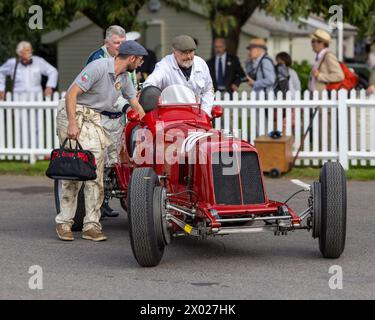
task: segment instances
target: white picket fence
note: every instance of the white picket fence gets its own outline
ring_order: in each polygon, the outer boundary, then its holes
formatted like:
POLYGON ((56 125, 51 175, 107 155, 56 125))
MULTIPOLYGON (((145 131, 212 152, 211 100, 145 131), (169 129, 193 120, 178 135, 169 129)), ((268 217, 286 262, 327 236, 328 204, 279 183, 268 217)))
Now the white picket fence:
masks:
MULTIPOLYGON (((310 118, 314 110, 319 107, 318 112, 314 118, 312 132, 306 137, 296 165, 317 166, 328 160, 340 161, 344 168, 348 169, 350 164, 363 166, 368 165, 375 166, 375 96, 367 97, 365 91, 357 92, 353 91, 349 93, 343 90, 337 93, 332 91, 330 98, 327 92, 323 92, 321 98, 316 91, 311 98, 309 91, 304 93, 302 98, 300 91, 294 94, 288 93, 285 99, 279 93, 276 97, 272 94, 266 98, 263 92, 257 98, 255 93, 242 92, 241 94, 234 93, 231 100, 228 93, 221 100, 219 92, 215 103, 224 107, 224 117, 215 120, 215 127, 226 131, 230 131, 253 144, 256 136, 266 134, 270 131, 276 129, 294 137, 294 154, 300 145, 302 136, 310 122, 310 118)), ((27 160, 33 163, 38 159, 50 154, 51 150, 58 145, 55 120, 58 100, 65 94, 56 92, 52 98, 44 100, 41 96, 15 96, 12 102, 8 92, 6 102, 0 102, 0 160, 27 160)))

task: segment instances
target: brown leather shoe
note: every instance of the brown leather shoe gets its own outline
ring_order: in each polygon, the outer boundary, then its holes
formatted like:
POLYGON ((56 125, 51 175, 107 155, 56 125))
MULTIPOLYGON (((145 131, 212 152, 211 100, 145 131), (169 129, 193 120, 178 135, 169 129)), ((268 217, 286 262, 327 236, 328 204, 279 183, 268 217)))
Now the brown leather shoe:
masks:
POLYGON ((64 241, 73 241, 74 239, 74 237, 70 227, 68 224, 64 224, 62 223, 56 225, 56 231, 59 238, 64 241))
POLYGON ((83 232, 82 237, 83 239, 95 241, 103 241, 107 240, 107 237, 99 230, 95 228, 91 228, 88 230, 83 232))

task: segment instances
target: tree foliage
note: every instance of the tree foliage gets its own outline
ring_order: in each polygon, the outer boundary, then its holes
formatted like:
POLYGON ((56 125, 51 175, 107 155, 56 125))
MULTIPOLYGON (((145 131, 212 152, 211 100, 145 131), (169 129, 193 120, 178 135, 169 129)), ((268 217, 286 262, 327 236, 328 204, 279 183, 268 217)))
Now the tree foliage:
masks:
POLYGON ((257 8, 263 9, 269 14, 281 18, 285 18, 297 21, 299 17, 306 17, 312 13, 327 20, 333 15, 329 11, 330 7, 336 5, 341 5, 343 9, 343 16, 344 22, 350 23, 358 27, 361 35, 375 35, 375 0, 361 0, 357 1, 349 0, 340 1, 336 0, 183 0, 166 0, 167 4, 172 5, 180 9, 186 9, 192 3, 196 3, 202 5, 209 19, 213 37, 218 36, 222 36, 228 38, 228 51, 234 53, 237 51, 239 39, 239 32, 242 27, 251 16, 257 8))
MULTIPOLYGON (((35 45, 39 43, 41 33, 55 29, 63 29, 74 19, 81 15, 85 15, 104 30, 109 24, 118 24, 123 26, 127 29, 133 28, 136 21, 136 17, 139 10, 149 0, 112 0, 108 1, 98 0, 0 0, 0 24, 3 28, 0 40, 0 62, 11 52, 14 52, 15 43, 22 39, 28 39, 35 45), (28 11, 31 5, 40 5, 43 10, 43 30, 30 30, 28 23, 30 16, 28 11)), ((200 4, 209 19, 212 37, 223 36, 229 39, 228 51, 233 53, 237 51, 241 28, 251 16, 257 8, 262 8, 268 13, 280 18, 285 17, 293 19, 313 13, 321 16, 326 19, 330 18, 329 8, 333 5, 343 5, 344 21, 359 27, 359 31, 364 35, 375 35, 375 0, 345 0, 341 1, 335 0, 164 0, 165 3, 179 9, 187 9, 191 3, 200 4)))
POLYGON ((113 0, 109 1, 97 0, 0 0, 0 25, 4 27, 0 41, 0 62, 10 55, 13 55, 16 43, 21 40, 29 40, 36 48, 40 46, 40 38, 41 34, 55 29, 64 29, 71 21, 80 16, 85 15, 100 27, 104 29, 112 24, 117 24, 123 26, 127 29, 131 29, 135 22, 138 11, 148 0, 113 0), (28 25, 29 20, 32 15, 29 12, 29 8, 33 5, 40 5, 43 11, 43 30, 31 30, 28 25))

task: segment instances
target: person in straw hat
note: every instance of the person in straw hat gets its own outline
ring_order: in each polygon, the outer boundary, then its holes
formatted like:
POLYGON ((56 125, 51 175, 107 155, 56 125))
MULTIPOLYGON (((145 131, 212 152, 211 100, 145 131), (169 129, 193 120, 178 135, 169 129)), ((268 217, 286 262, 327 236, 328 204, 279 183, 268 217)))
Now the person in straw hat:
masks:
POLYGON ((341 67, 337 58, 332 51, 329 50, 329 45, 331 42, 331 37, 329 33, 321 29, 317 29, 311 36, 311 40, 312 48, 316 55, 315 61, 312 68, 310 77, 309 88, 311 91, 315 91, 321 92, 326 89, 327 84, 335 82, 343 81, 345 77, 341 67))
POLYGON ((249 59, 245 65, 247 75, 248 83, 252 88, 255 92, 259 92, 263 91, 267 93, 273 90, 276 77, 274 63, 267 53, 267 48, 266 41, 261 38, 255 38, 250 41, 248 47, 247 45, 249 59))

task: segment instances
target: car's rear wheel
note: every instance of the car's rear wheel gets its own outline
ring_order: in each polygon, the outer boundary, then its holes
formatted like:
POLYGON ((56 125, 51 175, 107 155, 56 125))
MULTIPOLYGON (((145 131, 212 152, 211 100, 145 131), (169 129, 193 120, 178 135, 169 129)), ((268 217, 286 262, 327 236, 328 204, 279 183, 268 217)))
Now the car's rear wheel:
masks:
MULTIPOLYGON (((77 207, 74 219, 74 223, 72 227, 72 231, 81 231, 83 227, 83 223, 85 215, 85 207, 84 188, 84 184, 82 184, 82 186, 78 194, 77 205, 77 207)), ((59 214, 61 210, 60 203, 61 203, 62 191, 62 181, 58 179, 57 178, 54 182, 54 187, 55 205, 57 214, 59 214)))
POLYGON ((156 199, 162 195, 161 189, 159 187, 159 181, 157 176, 152 168, 136 168, 133 172, 130 180, 128 192, 128 208, 129 226, 131 245, 134 256, 138 263, 144 267, 152 267, 158 265, 163 255, 165 246, 162 223, 162 212, 157 206, 154 210, 154 205, 158 201, 153 199, 156 199))
POLYGON ((322 255, 326 258, 339 258, 345 248, 346 230, 347 199, 346 177, 343 167, 337 162, 329 162, 324 165, 320 173, 321 195, 321 211, 319 237, 319 245, 322 255))

